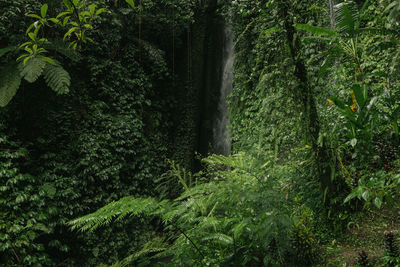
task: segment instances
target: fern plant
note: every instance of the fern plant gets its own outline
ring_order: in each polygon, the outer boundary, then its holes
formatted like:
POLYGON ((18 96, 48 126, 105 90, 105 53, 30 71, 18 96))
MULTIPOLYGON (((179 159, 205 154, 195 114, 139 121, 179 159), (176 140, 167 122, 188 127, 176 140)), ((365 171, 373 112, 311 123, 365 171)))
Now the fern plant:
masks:
MULTIPOLYGON (((114 266, 125 266, 132 264, 147 266, 156 264, 163 265, 172 264, 176 266, 203 266, 207 265, 220 266, 238 265, 242 266, 279 265, 289 264, 287 259, 296 259, 291 245, 292 239, 293 222, 290 215, 289 202, 279 188, 281 187, 276 176, 272 175, 272 161, 261 161, 244 154, 238 154, 230 157, 218 156, 212 156, 203 160, 208 166, 208 178, 198 179, 192 186, 185 184, 183 193, 174 200, 164 199, 126 197, 110 204, 92 213, 76 219, 70 222, 72 229, 78 229, 82 231, 92 231, 108 224, 115 220, 120 220, 127 216, 153 216, 161 219, 166 237, 161 236, 151 241, 140 252, 135 252, 114 266), (209 182, 198 182, 206 179, 209 182)), ((177 173, 178 183, 184 183, 180 168, 177 173)))

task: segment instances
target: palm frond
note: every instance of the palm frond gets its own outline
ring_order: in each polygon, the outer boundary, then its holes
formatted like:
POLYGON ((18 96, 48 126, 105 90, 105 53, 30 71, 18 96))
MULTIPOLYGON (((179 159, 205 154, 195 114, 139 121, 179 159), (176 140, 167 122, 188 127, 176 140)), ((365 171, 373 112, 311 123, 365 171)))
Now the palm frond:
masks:
POLYGON ((337 36, 337 32, 334 31, 323 27, 318 26, 314 26, 307 24, 296 24, 296 29, 306 31, 313 34, 313 35, 320 36, 324 36, 335 37, 337 36))
POLYGON ((360 17, 359 16, 359 11, 357 5, 357 4, 352 1, 347 1, 349 2, 344 2, 339 4, 335 6, 336 12, 336 16, 338 32, 347 37, 352 37, 355 35, 360 17))
POLYGON ((17 64, 11 64, 7 67, 6 67, 0 71, 0 107, 4 107, 5 106, 9 103, 16 93, 20 85, 21 81, 21 75, 17 64))

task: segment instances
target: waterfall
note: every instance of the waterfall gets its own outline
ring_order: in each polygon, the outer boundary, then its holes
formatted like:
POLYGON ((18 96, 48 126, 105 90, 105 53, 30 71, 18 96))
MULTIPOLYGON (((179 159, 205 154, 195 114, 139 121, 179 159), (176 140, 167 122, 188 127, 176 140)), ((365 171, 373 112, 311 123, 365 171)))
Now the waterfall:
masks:
POLYGON ((229 111, 227 100, 228 95, 232 92, 233 84, 233 73, 234 53, 234 49, 233 34, 231 25, 226 21, 224 29, 224 43, 223 47, 222 68, 222 73, 221 82, 220 93, 217 112, 215 118, 213 128, 213 149, 215 154, 229 155, 231 151, 230 131, 229 124, 230 126, 229 111))

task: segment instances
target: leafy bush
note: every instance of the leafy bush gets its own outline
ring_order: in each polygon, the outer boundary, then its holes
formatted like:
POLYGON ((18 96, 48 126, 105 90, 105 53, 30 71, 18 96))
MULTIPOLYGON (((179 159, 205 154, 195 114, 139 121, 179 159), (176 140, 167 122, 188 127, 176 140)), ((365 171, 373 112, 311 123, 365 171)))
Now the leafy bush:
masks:
POLYGON ((0 217, 0 262, 8 266, 47 266, 51 262, 45 250, 45 246, 41 241, 42 237, 52 231, 48 226, 48 219, 52 211, 50 207, 46 207, 47 201, 55 196, 56 190, 52 184, 43 184, 39 183, 37 178, 27 173, 24 173, 20 166, 29 156, 27 150, 22 147, 20 143, 11 141, 0 129, 0 204, 1 208, 0 217))

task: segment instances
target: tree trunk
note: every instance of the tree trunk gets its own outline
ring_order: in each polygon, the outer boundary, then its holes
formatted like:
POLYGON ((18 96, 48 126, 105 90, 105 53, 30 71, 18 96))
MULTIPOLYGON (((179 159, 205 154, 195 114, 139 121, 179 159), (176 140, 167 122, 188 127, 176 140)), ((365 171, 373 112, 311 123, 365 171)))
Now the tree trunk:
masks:
POLYGON ((335 13, 334 8, 334 4, 335 6, 334 0, 329 0, 329 7, 330 19, 330 23, 331 29, 335 29, 336 25, 335 13))
MULTIPOLYGON (((295 27, 294 26, 293 16, 288 13, 291 7, 290 0, 280 0, 278 4, 279 15, 283 20, 283 25, 286 35, 287 42, 289 47, 291 58, 295 67, 294 74, 298 81, 298 86, 294 88, 293 96, 299 101, 303 109, 303 117, 307 141, 311 144, 313 152, 315 156, 316 164, 316 170, 322 190, 326 199, 330 199, 329 195, 335 191, 331 180, 331 170, 329 164, 330 159, 325 146, 318 146, 318 141, 320 129, 320 123, 314 96, 313 89, 309 83, 307 69, 303 59, 301 57, 301 44, 295 27)), ((324 203, 329 203, 329 200, 324 203)))

